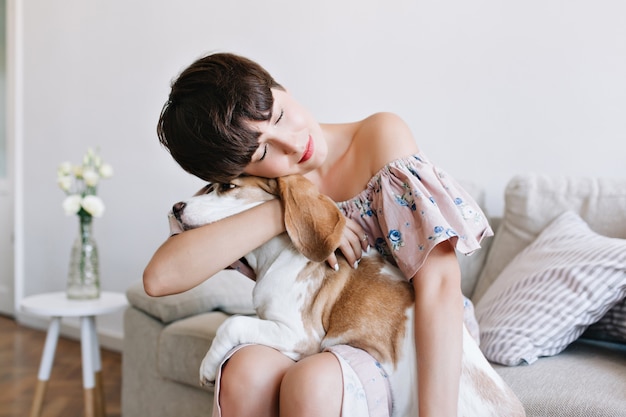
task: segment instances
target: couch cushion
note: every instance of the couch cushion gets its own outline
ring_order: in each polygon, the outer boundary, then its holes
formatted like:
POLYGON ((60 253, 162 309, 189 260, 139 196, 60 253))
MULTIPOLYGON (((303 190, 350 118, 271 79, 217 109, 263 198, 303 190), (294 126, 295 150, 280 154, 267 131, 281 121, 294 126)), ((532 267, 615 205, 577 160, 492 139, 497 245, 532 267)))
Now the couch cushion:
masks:
POLYGON ((216 311, 197 315, 177 321, 165 327, 160 336, 158 344, 157 367, 159 374, 165 378, 192 386, 199 387, 199 371, 201 362, 209 348, 215 336, 217 329, 229 316, 225 313, 216 311))
POLYGON ((532 363, 540 357, 557 354, 584 332, 589 325, 596 322, 612 307, 626 296, 626 240, 601 236, 590 230, 586 223, 575 213, 568 211, 561 215, 543 230, 538 238, 521 252, 510 262, 476 305, 476 315, 480 324, 481 348, 489 360, 506 365, 518 365, 522 363, 532 363))
POLYGON ((530 174, 513 177, 505 189, 505 210, 502 221, 496 232, 492 245, 472 297, 473 302, 477 303, 507 264, 523 249, 530 244, 549 223, 565 211, 571 210, 579 214, 589 225, 591 229, 604 236, 626 238, 626 179, 592 178, 579 178, 530 174))
POLYGON ((254 314, 252 299, 252 293, 254 282, 240 273, 233 270, 225 270, 219 272, 191 290, 178 294, 160 297, 151 297, 146 294, 140 281, 127 289, 126 294, 130 304, 165 323, 169 323, 173 321, 200 313, 217 310, 233 314, 254 314))
POLYGON ((626 347, 612 346, 580 340, 571 345, 559 355, 540 359, 532 365, 515 367, 493 365, 496 370, 516 393, 524 405, 528 417, 614 417, 626 415, 626 347))

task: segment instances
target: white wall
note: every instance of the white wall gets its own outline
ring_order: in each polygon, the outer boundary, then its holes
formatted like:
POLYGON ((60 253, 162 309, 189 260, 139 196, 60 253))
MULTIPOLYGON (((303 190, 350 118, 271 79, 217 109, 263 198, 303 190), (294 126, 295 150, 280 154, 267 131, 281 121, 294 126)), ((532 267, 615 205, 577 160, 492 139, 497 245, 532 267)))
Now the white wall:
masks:
MULTIPOLYGON (((572 175, 626 176, 626 3, 619 0, 528 0, 524 2, 481 1, 337 0, 296 1, 290 0, 177 1, 165 0, 24 0, 23 102, 25 295, 64 288, 70 246, 77 232, 77 218, 65 218, 60 205, 64 194, 55 185, 56 164, 67 159, 78 161, 88 146, 101 146, 103 157, 115 167, 115 177, 100 186, 108 213, 94 225, 100 249, 103 289, 121 291, 138 280, 153 251, 167 236, 166 212, 171 204, 198 188, 201 184, 178 168, 158 143, 154 128, 172 77, 206 51, 230 51, 246 55, 260 62, 322 121, 351 121, 381 110, 398 112, 411 126, 419 146, 451 174, 485 185, 490 213, 501 213, 503 188, 511 175, 531 171, 572 175)), ((102 332, 121 335, 121 314, 99 321, 102 332)))

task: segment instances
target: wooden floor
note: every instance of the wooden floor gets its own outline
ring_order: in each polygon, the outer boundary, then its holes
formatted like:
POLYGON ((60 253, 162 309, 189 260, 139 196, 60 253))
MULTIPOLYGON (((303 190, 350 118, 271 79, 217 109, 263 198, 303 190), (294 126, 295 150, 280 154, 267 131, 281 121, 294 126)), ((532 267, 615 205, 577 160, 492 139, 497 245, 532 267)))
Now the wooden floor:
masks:
MULTIPOLYGON (((37 381, 37 375, 45 338, 45 332, 20 326, 11 318, 0 316, 0 417, 28 417, 37 381)), ((53 367, 44 402, 41 417, 82 417, 84 413, 80 342, 60 337, 57 347, 53 367)), ((103 382, 106 408, 106 416, 111 417, 118 417, 122 414, 120 410, 121 384, 121 353, 101 349, 103 382)))

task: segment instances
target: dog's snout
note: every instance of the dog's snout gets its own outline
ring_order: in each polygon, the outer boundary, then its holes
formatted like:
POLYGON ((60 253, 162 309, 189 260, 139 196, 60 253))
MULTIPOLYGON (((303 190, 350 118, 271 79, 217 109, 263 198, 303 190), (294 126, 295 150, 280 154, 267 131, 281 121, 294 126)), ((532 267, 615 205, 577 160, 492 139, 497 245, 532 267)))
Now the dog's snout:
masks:
POLYGON ((182 213, 186 206, 186 203, 181 201, 173 205, 172 210, 175 217, 180 220, 180 217, 182 213))

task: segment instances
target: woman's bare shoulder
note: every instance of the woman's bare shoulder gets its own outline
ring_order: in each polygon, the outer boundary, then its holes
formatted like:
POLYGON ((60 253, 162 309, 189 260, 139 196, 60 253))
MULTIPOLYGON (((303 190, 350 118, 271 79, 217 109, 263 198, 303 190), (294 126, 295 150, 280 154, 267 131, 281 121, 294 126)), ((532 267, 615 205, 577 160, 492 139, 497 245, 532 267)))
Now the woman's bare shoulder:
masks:
POLYGON ((355 140, 358 145, 359 153, 363 160, 369 161, 370 169, 375 173, 388 163, 394 160, 408 156, 416 153, 419 149, 412 133, 406 122, 396 114, 388 112, 380 112, 372 115, 361 121, 359 128, 355 135, 355 140))

